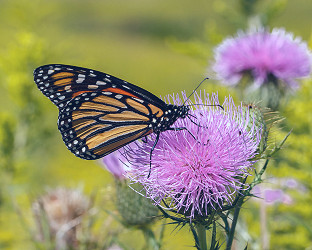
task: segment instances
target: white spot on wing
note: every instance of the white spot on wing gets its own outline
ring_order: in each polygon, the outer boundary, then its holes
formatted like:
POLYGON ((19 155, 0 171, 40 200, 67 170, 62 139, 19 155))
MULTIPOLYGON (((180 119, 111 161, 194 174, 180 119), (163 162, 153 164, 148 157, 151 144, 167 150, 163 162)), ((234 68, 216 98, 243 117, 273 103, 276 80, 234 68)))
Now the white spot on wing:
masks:
POLYGON ((144 101, 140 99, 136 98, 133 97, 133 99, 141 103, 145 102, 144 101))
POLYGON ((100 86, 94 85, 90 85, 89 84, 88 89, 96 89, 100 86))
POLYGON ((85 75, 81 74, 79 74, 78 77, 79 78, 75 81, 78 83, 82 83, 85 79, 85 75))
POLYGON ((96 84, 99 85, 105 85, 108 84, 102 81, 97 81, 96 84))

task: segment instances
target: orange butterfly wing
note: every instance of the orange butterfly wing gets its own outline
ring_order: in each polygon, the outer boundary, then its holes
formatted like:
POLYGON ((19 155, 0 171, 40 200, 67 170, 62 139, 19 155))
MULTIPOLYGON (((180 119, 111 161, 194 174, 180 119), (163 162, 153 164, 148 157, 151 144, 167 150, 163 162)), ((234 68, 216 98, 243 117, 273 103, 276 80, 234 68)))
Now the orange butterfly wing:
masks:
POLYGON ((133 141, 143 137, 153 132, 152 125, 152 121, 153 117, 162 117, 167 106, 163 101, 146 90, 115 77, 101 72, 85 68, 66 65, 53 64, 39 67, 34 72, 34 79, 41 92, 49 98, 59 109, 59 115, 58 126, 67 148, 80 158, 91 160, 96 159, 104 156, 133 141))

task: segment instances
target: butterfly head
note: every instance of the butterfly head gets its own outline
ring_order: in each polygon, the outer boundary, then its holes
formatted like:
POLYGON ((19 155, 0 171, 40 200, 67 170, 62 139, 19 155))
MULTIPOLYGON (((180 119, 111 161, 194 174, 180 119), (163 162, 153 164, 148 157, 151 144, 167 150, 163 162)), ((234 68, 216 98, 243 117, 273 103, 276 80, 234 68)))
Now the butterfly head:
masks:
POLYGON ((169 117, 170 120, 174 120, 174 121, 178 119, 178 118, 182 118, 183 119, 187 117, 190 109, 188 106, 184 105, 179 106, 175 105, 168 105, 168 109, 165 113, 166 116, 169 117))
POLYGON ((179 112, 178 110, 179 117, 184 119, 185 118, 186 118, 189 113, 190 108, 187 106, 183 105, 179 107, 179 112))

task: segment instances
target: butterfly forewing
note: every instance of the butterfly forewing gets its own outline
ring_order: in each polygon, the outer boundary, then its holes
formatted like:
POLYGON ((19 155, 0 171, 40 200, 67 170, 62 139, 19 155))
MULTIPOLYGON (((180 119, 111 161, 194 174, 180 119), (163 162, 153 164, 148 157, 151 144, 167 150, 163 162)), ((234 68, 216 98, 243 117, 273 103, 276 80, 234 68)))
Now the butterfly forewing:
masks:
POLYGON ((130 95, 140 100, 146 100, 151 104, 163 110, 167 105, 160 99, 146 90, 115 77, 101 72, 85 68, 66 65, 53 64, 39 67, 34 72, 34 79, 38 87, 44 95, 48 97, 59 109, 63 109, 67 103, 73 98, 85 92, 95 92, 102 91, 118 93, 121 95, 130 95))

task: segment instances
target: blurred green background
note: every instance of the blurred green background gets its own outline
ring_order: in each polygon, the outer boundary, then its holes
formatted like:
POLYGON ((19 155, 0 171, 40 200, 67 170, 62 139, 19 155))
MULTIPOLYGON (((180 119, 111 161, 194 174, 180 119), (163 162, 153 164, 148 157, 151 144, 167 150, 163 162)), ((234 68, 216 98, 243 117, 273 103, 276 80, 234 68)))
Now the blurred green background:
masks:
MULTIPOLYGON (((96 203, 100 210, 94 232, 103 243, 108 239, 109 231, 121 230, 118 222, 109 222, 105 235, 100 229, 109 216, 106 210, 114 210, 114 179, 98 162, 87 161, 77 158, 66 149, 56 125, 58 113, 57 109, 37 88, 33 80, 32 73, 35 68, 44 64, 60 63, 86 67, 108 73, 138 85, 159 96, 185 91, 189 94, 206 75, 212 78, 202 88, 209 92, 218 90, 221 101, 226 94, 236 96, 235 91, 218 85, 213 79, 213 74, 208 68, 213 58, 213 48, 227 36, 235 35, 238 29, 246 29, 253 15, 259 15, 262 22, 270 27, 282 27, 307 41, 311 44, 312 2, 307 0, 288 1, 208 0, 191 1, 185 0, 125 0, 103 1, 97 0, 85 1, 1 0, 0 5, 0 94, 0 147, 0 249, 35 249, 31 236, 35 230, 31 207, 31 202, 48 188, 61 186, 73 188, 81 187, 87 195, 96 194, 96 203)), ((286 147, 270 165, 268 175, 279 177, 295 177, 305 188, 304 192, 289 191, 294 201, 290 206, 281 203, 267 207, 271 249, 312 249, 312 200, 311 196, 312 160, 311 152, 312 138, 312 100, 311 80, 305 80, 299 90, 282 110, 282 114, 287 120, 282 124, 285 130, 294 129, 286 147)), ((261 249, 260 237, 259 210, 256 203, 247 204, 243 212, 244 239, 255 249, 261 249)), ((162 249, 189 249, 194 244, 188 228, 177 229, 173 226, 167 226, 162 249)), ((119 239, 130 249, 142 249, 143 236, 137 230, 123 229, 118 234, 119 239)), ((155 230, 162 225, 157 222, 155 230)))

